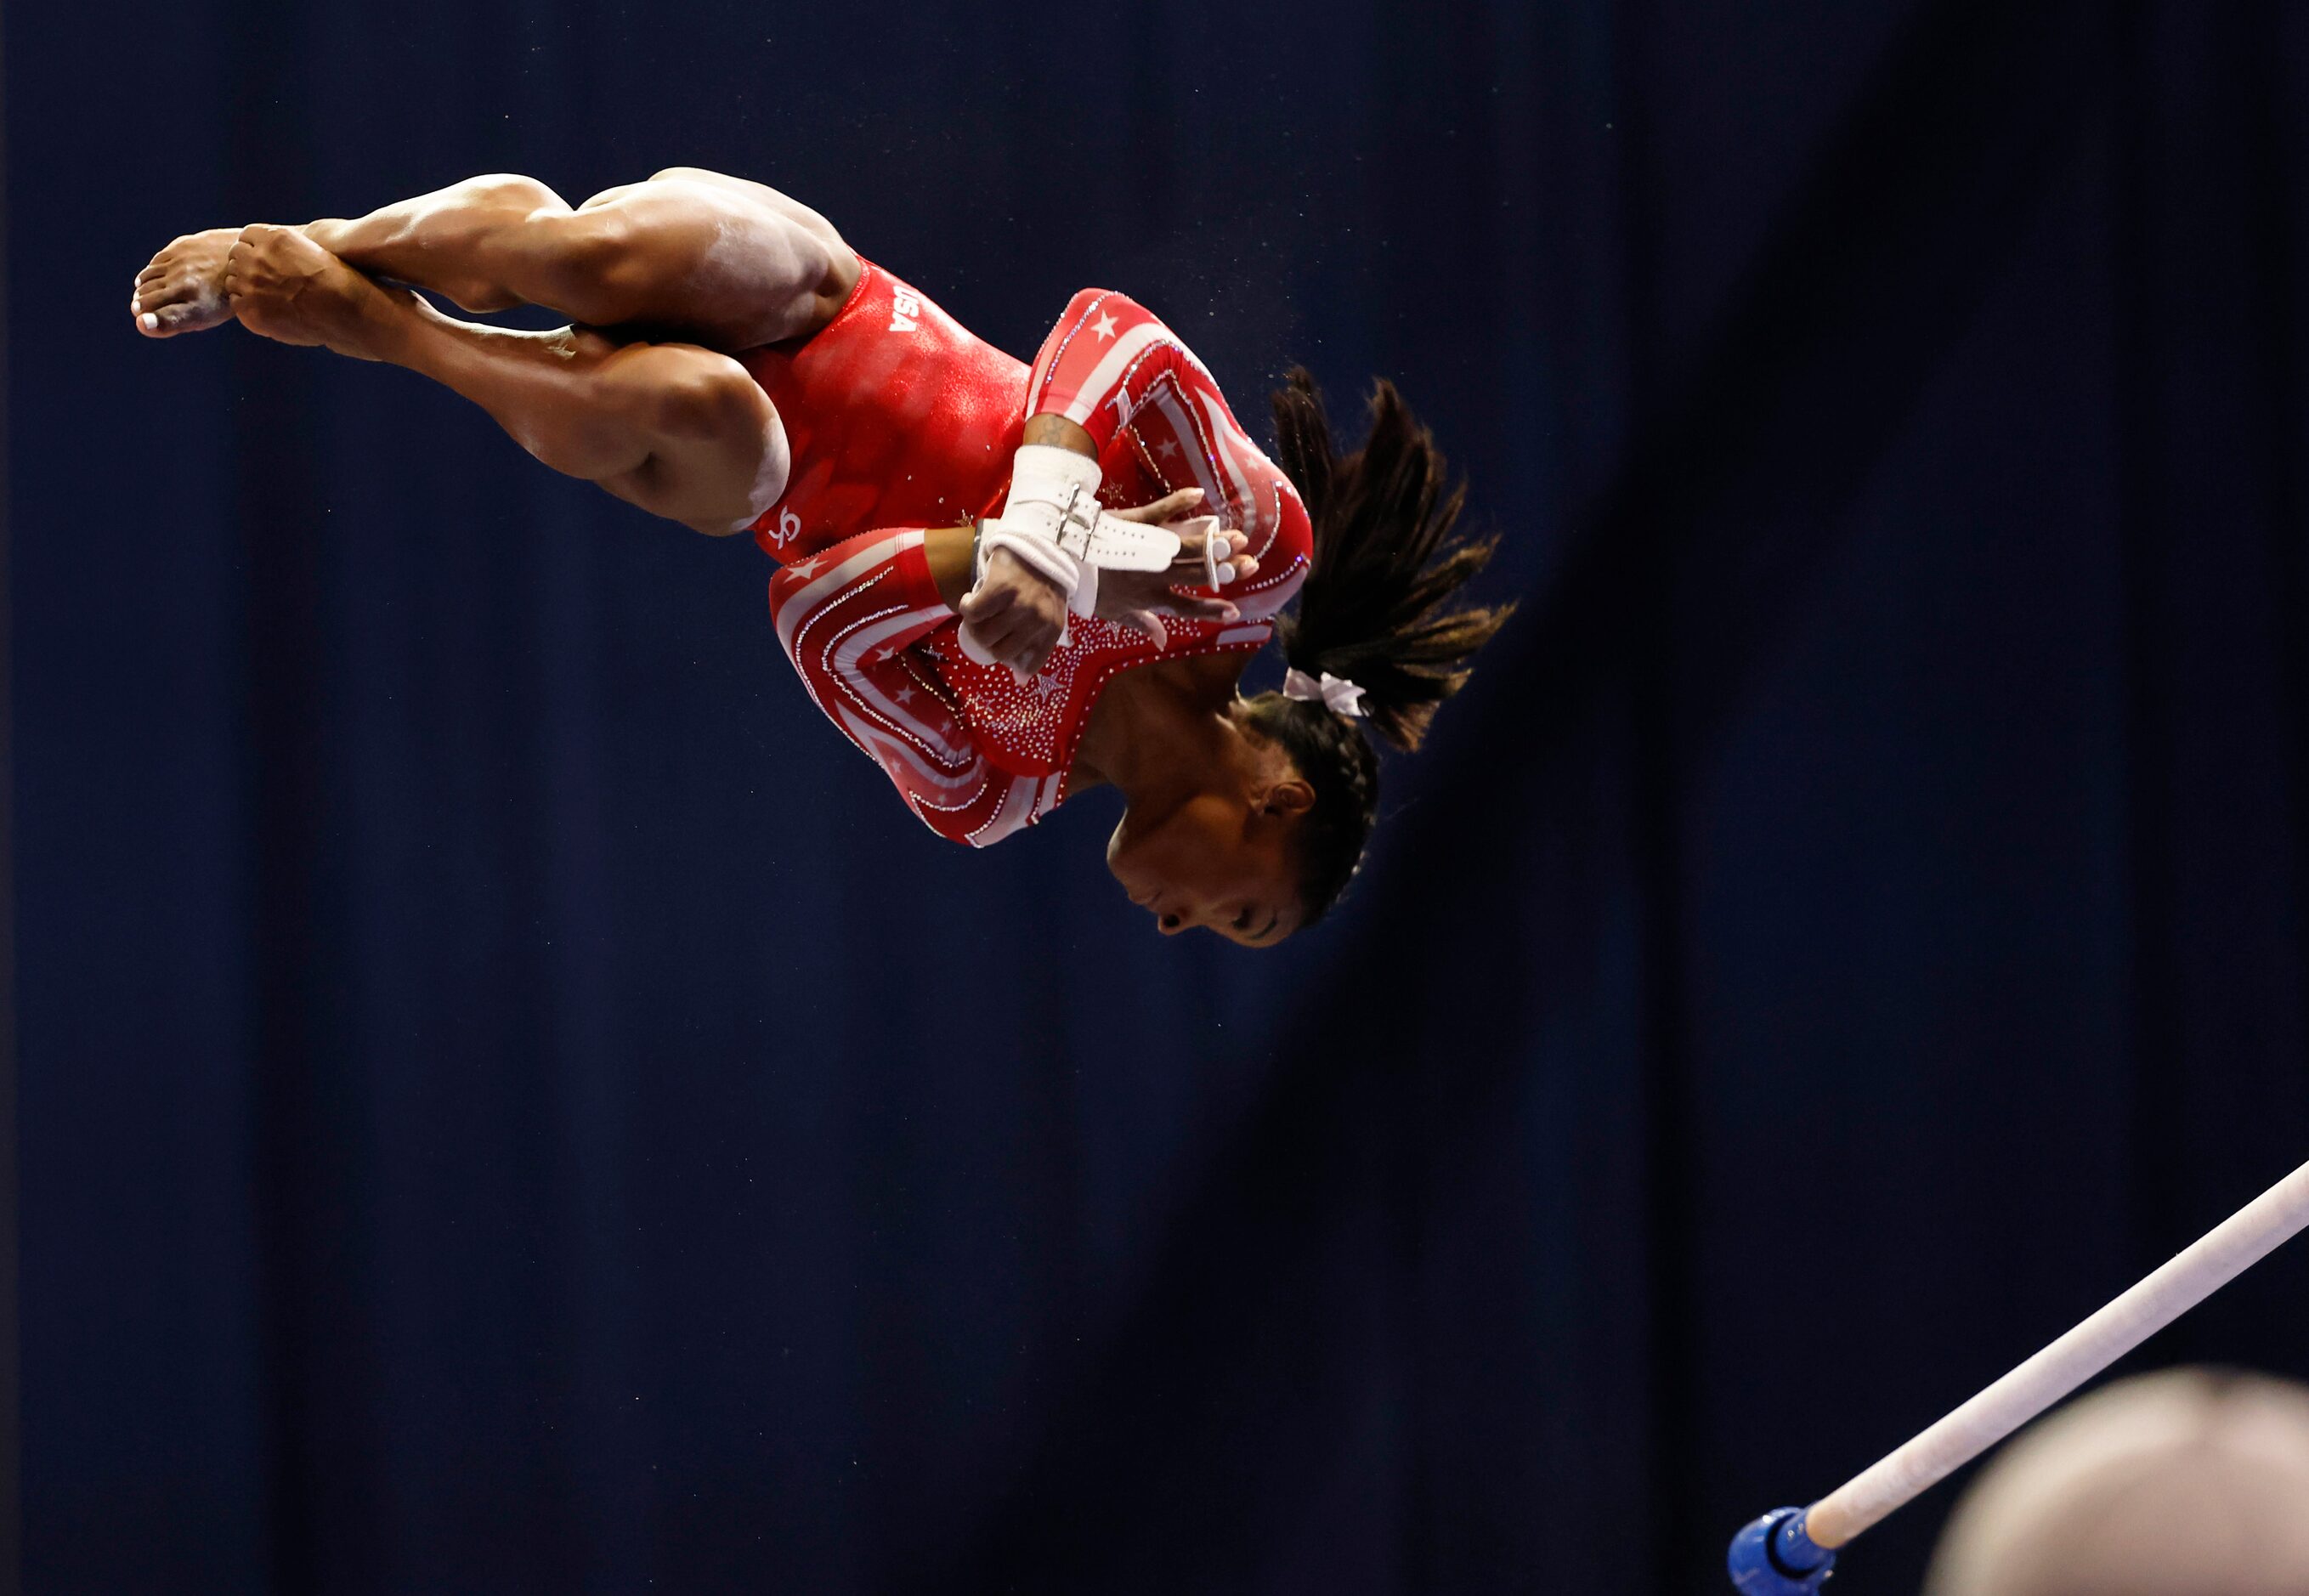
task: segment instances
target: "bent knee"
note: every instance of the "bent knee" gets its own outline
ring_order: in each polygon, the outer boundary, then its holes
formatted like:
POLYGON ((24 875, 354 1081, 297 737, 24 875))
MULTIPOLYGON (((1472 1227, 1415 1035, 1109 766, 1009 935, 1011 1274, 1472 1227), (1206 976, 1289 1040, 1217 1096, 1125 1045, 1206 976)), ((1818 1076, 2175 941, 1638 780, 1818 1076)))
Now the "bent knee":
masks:
POLYGON ((694 346, 663 345, 634 350, 623 375, 643 398, 646 427, 656 441, 652 454, 659 465, 658 489, 682 506, 673 517, 702 530, 719 533, 744 530, 783 494, 791 467, 790 443, 770 397, 737 360, 694 346))
POLYGON ((670 439, 741 444, 760 436, 776 415, 767 394, 739 363, 729 357, 699 349, 662 346, 655 352, 681 355, 680 362, 664 361, 665 370, 653 381, 652 421, 656 431, 670 439))
POLYGON ((559 214, 532 218, 528 239, 549 278, 547 302, 582 323, 606 326, 635 318, 637 293, 648 287, 649 248, 630 218, 615 210, 581 210, 559 214))
POLYGON ((542 181, 522 174, 497 173, 477 176, 456 185, 454 192, 468 201, 478 201, 500 209, 566 211, 568 207, 560 195, 542 181))
POLYGON ((708 514, 690 517, 692 523, 717 531, 744 531, 783 495, 791 470, 791 447, 781 419, 768 395, 737 362, 718 356, 711 368, 701 363, 668 395, 666 420, 678 435, 696 438, 699 453, 696 469, 702 496, 716 505, 708 514))

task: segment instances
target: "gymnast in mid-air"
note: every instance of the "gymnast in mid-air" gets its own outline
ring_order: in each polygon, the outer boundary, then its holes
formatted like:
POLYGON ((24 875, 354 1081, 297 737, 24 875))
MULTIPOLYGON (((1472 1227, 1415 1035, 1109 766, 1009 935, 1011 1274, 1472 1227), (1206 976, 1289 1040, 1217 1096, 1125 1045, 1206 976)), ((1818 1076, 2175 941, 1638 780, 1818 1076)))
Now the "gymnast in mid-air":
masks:
POLYGON ((1250 441, 1207 370, 1162 322, 1120 293, 1078 293, 1029 367, 972 335, 919 290, 856 254, 822 215, 759 183, 677 168, 572 206, 530 177, 482 177, 351 220, 212 229, 173 240, 137 276, 129 313, 143 335, 162 340, 238 321, 262 336, 416 370, 479 404, 540 462, 709 536, 749 531, 781 566, 769 584, 775 630, 817 706, 884 769, 924 824, 973 847, 1001 841, 1083 790, 1111 784, 1126 804, 1106 850, 1109 869, 1166 934, 1202 927, 1248 946, 1271 945, 1323 916, 1353 878, 1375 819, 1379 764, 1363 728, 1408 751, 1508 613, 1457 601, 1492 548, 1453 534, 1464 495, 1389 384, 1375 384, 1366 443, 1339 453, 1311 381, 1299 370, 1272 399, 1280 467, 1250 441), (448 316, 411 289, 429 290, 470 314, 540 306, 572 323, 552 332, 517 332, 448 316), (1283 691, 1243 698, 1241 671, 1278 630, 1288 668, 1283 691))

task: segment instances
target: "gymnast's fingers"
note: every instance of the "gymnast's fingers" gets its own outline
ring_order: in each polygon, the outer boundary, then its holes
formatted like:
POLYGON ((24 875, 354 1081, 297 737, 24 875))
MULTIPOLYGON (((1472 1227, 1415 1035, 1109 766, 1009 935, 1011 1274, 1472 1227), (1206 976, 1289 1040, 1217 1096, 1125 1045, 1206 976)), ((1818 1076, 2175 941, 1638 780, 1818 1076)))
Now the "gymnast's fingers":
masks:
POLYGON ((1146 505, 1129 509, 1107 512, 1116 519, 1146 524, 1161 524, 1187 513, 1201 504, 1205 495, 1200 487, 1189 487, 1175 491, 1146 505))
POLYGON ((1220 528, 1213 516, 1194 517, 1180 532, 1181 539, 1180 553, 1176 563, 1200 562, 1205 542, 1216 541, 1221 558, 1229 558, 1248 546, 1248 535, 1239 530, 1220 528))
POLYGON ((1056 634, 1051 634, 1046 637, 1030 638, 1021 649, 1014 668, 1029 677, 1039 674, 1056 648, 1056 634))
POLYGON ((1231 622, 1240 618, 1240 610, 1234 604, 1222 598, 1207 598, 1172 591, 1165 595, 1161 606, 1165 612, 1186 619, 1218 622, 1231 622))
POLYGON ((976 629, 982 643, 998 660, 1017 667, 1038 669, 1056 645, 1062 625, 1025 607, 1018 607, 1006 613, 989 626, 976 629))
POLYGON ((1215 539, 1221 559, 1228 558, 1235 548, 1246 541, 1241 533, 1221 530, 1215 517, 1205 515, 1173 524, 1169 529, 1180 538, 1180 548, 1172 563, 1175 569, 1199 569, 1203 566, 1205 544, 1215 539))
MULTIPOLYGON (((1239 531, 1220 531, 1212 518, 1202 517, 1193 523, 1193 531, 1180 528, 1180 551, 1172 565, 1173 580, 1189 581, 1190 576, 1198 576, 1207 582, 1211 565, 1215 565, 1218 582, 1224 585, 1247 574, 1241 551, 1248 547, 1248 537, 1239 531)), ((1189 585, 1202 585, 1202 582, 1192 582, 1189 585)))
POLYGON ((1016 617, 1012 617, 986 626, 973 627, 973 634, 981 648, 995 663, 1015 667, 1022 654, 1025 630, 1016 617))
POLYGON ((1023 628, 1020 617, 1014 613, 998 617, 990 621, 970 623, 972 634, 981 647, 998 662, 1008 663, 1016 650, 1023 628))
POLYGON ((1151 609, 1139 609, 1128 612, 1118 618, 1120 624, 1128 629, 1137 632, 1148 637, 1158 650, 1167 647, 1168 636, 1167 630, 1158 614, 1151 609))
POLYGON ((1016 596, 1016 589, 1007 585, 981 583, 964 597, 956 612, 982 632, 990 623, 1013 608, 1016 596))

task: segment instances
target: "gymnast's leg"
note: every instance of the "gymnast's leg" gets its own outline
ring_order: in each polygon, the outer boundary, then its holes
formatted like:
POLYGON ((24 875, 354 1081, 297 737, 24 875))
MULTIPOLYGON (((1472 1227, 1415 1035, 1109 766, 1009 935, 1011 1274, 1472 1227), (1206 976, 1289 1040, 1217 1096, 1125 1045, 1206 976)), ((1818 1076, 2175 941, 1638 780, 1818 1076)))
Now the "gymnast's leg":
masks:
POLYGON ((389 362, 429 376, 478 403, 532 455, 557 470, 586 479, 649 511, 715 536, 742 530, 783 492, 789 464, 785 437, 767 397, 737 360, 693 344, 618 341, 580 328, 529 333, 478 325, 443 315, 408 289, 378 284, 315 244, 301 229, 260 225, 243 229, 228 253, 223 274, 229 309, 251 331, 281 342, 321 346, 353 358, 389 362))
MULTIPOLYGON (((373 277, 432 289, 465 310, 486 313, 529 303, 551 309, 582 325, 645 331, 729 353, 810 333, 830 320, 858 280, 858 260, 823 217, 767 186, 693 168, 668 168, 644 181, 608 190, 574 209, 544 184, 515 175, 478 177, 352 220, 325 220, 298 230, 348 264, 373 277)), ((217 229, 177 239, 139 275, 133 307, 142 332, 159 338, 217 325, 230 315, 221 294, 221 265, 239 229, 217 229)))

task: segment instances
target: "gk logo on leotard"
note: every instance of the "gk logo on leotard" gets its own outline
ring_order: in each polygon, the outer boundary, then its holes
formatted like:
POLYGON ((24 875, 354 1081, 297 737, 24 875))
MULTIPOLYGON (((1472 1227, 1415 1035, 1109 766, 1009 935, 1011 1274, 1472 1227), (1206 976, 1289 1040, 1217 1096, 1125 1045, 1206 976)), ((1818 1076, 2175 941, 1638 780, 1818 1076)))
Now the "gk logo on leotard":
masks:
POLYGON ((770 535, 773 542, 782 548, 800 534, 801 520, 791 507, 780 510, 776 529, 770 535))
POLYGON ((917 296, 904 289, 895 289, 893 300, 893 317, 888 330, 893 332, 916 331, 917 324, 913 318, 921 314, 921 301, 917 296))

